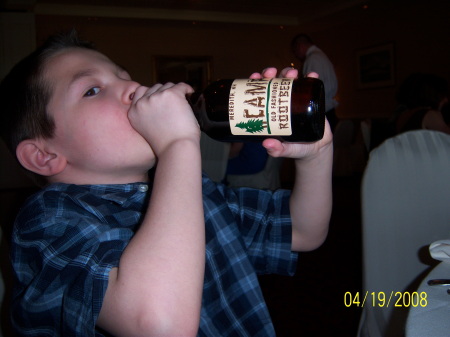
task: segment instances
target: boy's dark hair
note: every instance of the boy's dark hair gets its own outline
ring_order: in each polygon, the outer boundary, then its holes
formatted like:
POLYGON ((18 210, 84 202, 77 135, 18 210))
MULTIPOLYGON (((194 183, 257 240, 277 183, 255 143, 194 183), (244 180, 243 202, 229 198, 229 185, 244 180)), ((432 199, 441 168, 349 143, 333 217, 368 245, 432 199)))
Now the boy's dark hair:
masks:
POLYGON ((13 67, 13 68, 0 84, 0 100, 1 104, 0 119, 0 133, 9 149, 15 157, 16 148, 21 141, 28 139, 47 139, 54 137, 55 126, 53 118, 47 114, 47 108, 52 92, 52 85, 51 80, 44 81, 44 71, 48 60, 61 51, 70 48, 81 48, 94 49, 92 44, 79 39, 76 31, 72 30, 67 33, 61 33, 51 37, 40 47, 13 67))

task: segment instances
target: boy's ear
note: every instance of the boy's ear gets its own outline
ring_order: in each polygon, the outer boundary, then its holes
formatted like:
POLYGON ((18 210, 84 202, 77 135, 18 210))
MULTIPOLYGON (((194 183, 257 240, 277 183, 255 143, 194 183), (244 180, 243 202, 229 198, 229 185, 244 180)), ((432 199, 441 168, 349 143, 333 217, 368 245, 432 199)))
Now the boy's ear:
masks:
POLYGON ((25 140, 19 143, 16 150, 16 156, 23 167, 33 172, 43 176, 53 176, 63 171, 67 164, 66 160, 63 156, 48 150, 45 145, 45 141, 31 139, 25 140))

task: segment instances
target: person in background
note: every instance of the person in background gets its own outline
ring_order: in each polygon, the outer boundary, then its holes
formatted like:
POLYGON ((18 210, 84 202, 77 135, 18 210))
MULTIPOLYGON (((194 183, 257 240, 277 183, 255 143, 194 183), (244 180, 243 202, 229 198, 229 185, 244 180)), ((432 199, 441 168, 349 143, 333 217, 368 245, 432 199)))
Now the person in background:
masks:
POLYGON ((442 115, 444 119, 445 124, 449 126, 450 126, 450 103, 448 102, 447 102, 442 106, 441 111, 442 115))
POLYGON ((400 86, 396 96, 399 106, 395 123, 396 132, 400 133, 413 130, 424 129, 433 130, 450 133, 450 127, 445 120, 443 112, 448 101, 449 89, 447 80, 440 76, 434 74, 424 73, 413 73, 406 78, 400 86))
MULTIPOLYGON (((18 336, 185 336, 275 336, 275 331, 256 275, 271 273, 290 275, 295 273, 298 251, 312 250, 320 246, 327 236, 332 204, 331 181, 333 150, 332 135, 327 122, 323 139, 312 144, 282 143, 275 139, 265 139, 262 144, 271 156, 293 158, 296 169, 296 181, 292 190, 266 191, 248 188, 234 189, 213 182, 201 171, 200 130, 186 96, 194 91, 185 83, 156 84, 148 88, 134 81, 126 71, 73 33, 51 38, 33 53, 17 64, 1 83, 0 97, 2 103, 0 126, 2 136, 23 167, 46 180, 45 186, 25 203, 16 219, 11 240, 11 257, 15 280, 12 302, 12 322, 18 336)), ((278 74, 274 67, 250 75, 251 79, 272 78, 278 74)), ((279 77, 296 78, 298 70, 288 68, 280 71, 279 77)))
POLYGON ((309 73, 314 72, 318 73, 320 79, 324 82, 325 98, 325 104, 326 116, 330 124, 332 131, 334 131, 338 121, 335 109, 338 103, 335 99, 338 88, 338 83, 336 74, 332 63, 324 52, 316 46, 311 38, 305 34, 297 34, 292 40, 291 45, 291 49, 295 57, 299 59, 302 63, 302 72, 304 76, 309 73))
POLYGON ((268 156, 267 152, 260 142, 237 142, 231 143, 230 150, 229 158, 228 160, 226 174, 237 175, 248 175, 257 173, 263 170, 266 165, 267 160, 268 156))
POLYGON ((224 183, 231 187, 250 187, 260 189, 266 189, 275 190, 281 187, 280 169, 283 162, 283 158, 275 158, 268 155, 266 150, 263 146, 261 142, 239 142, 237 143, 231 143, 230 150, 230 156, 227 165, 227 169, 224 183))

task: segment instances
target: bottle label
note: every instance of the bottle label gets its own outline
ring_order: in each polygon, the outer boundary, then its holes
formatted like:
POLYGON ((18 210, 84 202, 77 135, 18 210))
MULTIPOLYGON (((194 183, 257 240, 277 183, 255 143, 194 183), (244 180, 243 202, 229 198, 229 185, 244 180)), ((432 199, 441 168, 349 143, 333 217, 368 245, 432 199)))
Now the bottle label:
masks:
POLYGON ((291 118, 291 95, 293 79, 279 78, 272 79, 242 79, 234 80, 231 87, 229 99, 229 117, 231 132, 234 135, 258 135, 287 136, 292 135, 291 118))

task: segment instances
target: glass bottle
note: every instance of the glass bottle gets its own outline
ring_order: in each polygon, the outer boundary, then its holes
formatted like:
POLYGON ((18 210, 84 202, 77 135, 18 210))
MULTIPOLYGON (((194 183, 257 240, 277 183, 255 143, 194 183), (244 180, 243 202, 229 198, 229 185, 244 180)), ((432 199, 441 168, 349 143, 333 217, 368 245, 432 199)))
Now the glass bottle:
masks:
POLYGON ((202 131, 214 139, 227 142, 260 141, 266 138, 276 138, 286 142, 313 142, 319 140, 323 137, 325 122, 325 109, 323 82, 315 78, 288 79, 284 78, 274 78, 272 79, 241 79, 237 80, 229 79, 223 79, 212 83, 198 96, 192 94, 190 101, 202 131))

